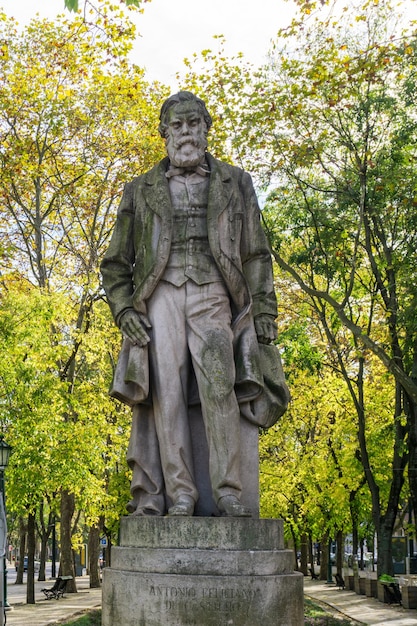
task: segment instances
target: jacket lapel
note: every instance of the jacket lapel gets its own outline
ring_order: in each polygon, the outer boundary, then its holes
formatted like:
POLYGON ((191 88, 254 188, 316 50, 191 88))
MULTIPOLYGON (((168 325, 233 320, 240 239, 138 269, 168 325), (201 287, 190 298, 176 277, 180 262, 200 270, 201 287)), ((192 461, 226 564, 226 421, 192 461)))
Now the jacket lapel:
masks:
POLYGON ((211 171, 208 204, 208 219, 215 219, 222 213, 229 203, 233 190, 233 186, 229 168, 226 165, 214 158, 209 154, 207 154, 207 160, 211 171))
POLYGON ((168 166, 169 160, 167 157, 161 161, 151 170, 146 175, 144 193, 147 204, 156 214, 163 218, 171 214, 172 210, 168 181, 165 175, 168 166))

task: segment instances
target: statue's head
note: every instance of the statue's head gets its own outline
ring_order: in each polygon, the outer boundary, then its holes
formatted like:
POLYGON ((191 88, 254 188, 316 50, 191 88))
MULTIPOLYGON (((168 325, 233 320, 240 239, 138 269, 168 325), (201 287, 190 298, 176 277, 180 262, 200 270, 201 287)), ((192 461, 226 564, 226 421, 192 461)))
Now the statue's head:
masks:
POLYGON ((207 135, 212 122, 211 118, 203 101, 190 92, 183 91, 172 96, 165 101, 161 109, 159 131, 161 135, 165 140, 168 155, 172 164, 179 167, 193 167, 197 165, 203 160, 207 146, 207 135))
POLYGON ((192 93, 187 91, 181 91, 167 98, 161 107, 160 118, 159 116, 160 122, 158 129, 160 134, 165 139, 168 126, 167 120, 170 109, 178 104, 185 103, 193 104, 202 116, 206 125, 206 132, 207 134, 212 124, 212 119, 203 100, 199 98, 192 93))

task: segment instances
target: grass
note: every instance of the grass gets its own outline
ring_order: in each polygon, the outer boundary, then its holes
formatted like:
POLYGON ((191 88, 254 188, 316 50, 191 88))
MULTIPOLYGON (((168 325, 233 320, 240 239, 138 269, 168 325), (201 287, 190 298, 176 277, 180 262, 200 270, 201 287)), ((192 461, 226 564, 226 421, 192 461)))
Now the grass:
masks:
POLYGON ((84 614, 76 619, 69 622, 62 623, 62 622, 56 624, 55 626, 101 626, 101 610, 92 610, 94 611, 89 611, 84 614))
MULTIPOLYGON (((358 623, 347 619, 338 617, 332 613, 331 613, 323 606, 306 598, 305 601, 305 617, 304 626, 352 626, 358 623)), ((89 612, 74 620, 60 625, 63 626, 101 626, 101 611, 98 610, 89 612)))
POLYGON ((304 599, 305 615, 304 626, 352 626, 359 623, 346 618, 338 616, 333 612, 329 612, 329 608, 324 605, 314 602, 307 598, 304 599))

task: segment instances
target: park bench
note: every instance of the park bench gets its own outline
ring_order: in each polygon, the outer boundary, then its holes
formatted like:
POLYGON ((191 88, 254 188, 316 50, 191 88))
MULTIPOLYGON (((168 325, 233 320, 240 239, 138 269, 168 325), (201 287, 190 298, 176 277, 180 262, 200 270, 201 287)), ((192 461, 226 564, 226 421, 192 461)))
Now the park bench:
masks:
POLYGON ((345 582, 343 578, 340 574, 336 573, 335 576, 336 585, 340 588, 338 589, 345 589, 345 582))
POLYGON ((314 571, 313 567, 310 567, 309 569, 311 576, 311 580, 318 580, 318 576, 317 575, 314 571))
POLYGON ((45 594, 47 601, 53 598, 57 599, 62 598, 69 580, 72 580, 72 576, 60 576, 56 578, 54 585, 50 588, 44 588, 40 590, 45 594))

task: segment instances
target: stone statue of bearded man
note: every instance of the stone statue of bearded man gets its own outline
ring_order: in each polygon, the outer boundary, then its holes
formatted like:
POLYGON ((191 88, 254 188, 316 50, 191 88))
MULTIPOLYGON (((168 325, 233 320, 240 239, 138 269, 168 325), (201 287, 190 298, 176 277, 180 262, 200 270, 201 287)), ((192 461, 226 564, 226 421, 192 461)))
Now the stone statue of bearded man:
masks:
POLYGON ((245 171, 216 159, 207 152, 207 137, 212 121, 203 101, 185 90, 169 98, 162 105, 159 130, 166 143, 167 156, 152 169, 126 184, 110 244, 101 266, 104 288, 116 323, 122 331, 128 351, 139 350, 139 378, 149 376, 149 392, 134 405, 136 442, 140 440, 132 483, 131 512, 138 515, 192 516, 201 495, 194 477, 200 461, 193 456, 190 426, 190 406, 200 405, 208 453, 208 473, 217 515, 251 517, 251 509, 241 502, 240 432, 241 406, 259 397, 264 385, 260 347, 276 340, 276 305, 270 252, 260 222, 260 212, 250 176, 245 171))

